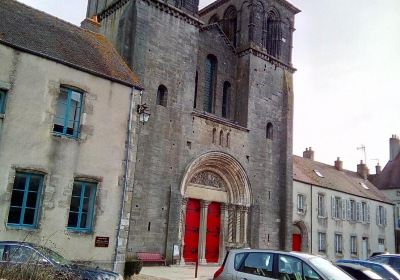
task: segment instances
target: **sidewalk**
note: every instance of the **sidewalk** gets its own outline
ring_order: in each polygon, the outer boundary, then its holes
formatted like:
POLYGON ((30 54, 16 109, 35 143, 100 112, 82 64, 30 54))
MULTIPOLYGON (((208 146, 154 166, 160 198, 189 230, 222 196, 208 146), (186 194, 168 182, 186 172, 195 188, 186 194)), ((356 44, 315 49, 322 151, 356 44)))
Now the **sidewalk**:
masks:
MULTIPOLYGON (((153 266, 151 267, 143 267, 140 274, 134 277, 135 280, 194 280, 195 270, 195 266, 172 266, 168 267, 160 266, 153 266)), ((213 277, 213 275, 218 268, 218 266, 199 266, 198 271, 198 280, 211 280, 213 277)))

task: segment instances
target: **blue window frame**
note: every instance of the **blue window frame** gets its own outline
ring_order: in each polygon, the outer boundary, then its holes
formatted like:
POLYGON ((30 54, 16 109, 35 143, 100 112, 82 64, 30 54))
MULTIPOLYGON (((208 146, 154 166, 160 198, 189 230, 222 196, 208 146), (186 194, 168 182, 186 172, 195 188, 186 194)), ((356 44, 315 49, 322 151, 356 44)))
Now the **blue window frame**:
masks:
POLYGON ((41 202, 41 196, 43 185, 44 175, 19 172, 17 172, 15 176, 15 180, 13 186, 11 201, 7 225, 14 226, 36 228, 38 223, 39 210, 41 202))
POLYGON ((6 103, 6 91, 0 89, 0 114, 4 114, 5 113, 6 103))
POLYGON ((73 89, 64 87, 61 87, 59 97, 57 103, 56 114, 54 120, 54 125, 53 130, 55 133, 73 137, 76 138, 79 136, 80 121, 81 117, 82 105, 83 93, 73 89))
POLYGON ((79 181, 75 181, 73 187, 70 207, 67 229, 72 230, 87 232, 91 232, 92 231, 94 212, 97 185, 96 183, 79 181))

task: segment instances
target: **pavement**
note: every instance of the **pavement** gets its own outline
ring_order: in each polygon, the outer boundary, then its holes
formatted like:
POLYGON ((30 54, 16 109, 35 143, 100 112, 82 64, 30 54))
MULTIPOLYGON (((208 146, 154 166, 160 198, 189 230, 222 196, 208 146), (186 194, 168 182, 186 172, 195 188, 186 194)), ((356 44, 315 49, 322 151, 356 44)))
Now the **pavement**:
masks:
POLYGON ((215 271, 220 267, 216 266, 198 266, 198 276, 199 277, 195 278, 195 266, 186 265, 184 266, 153 266, 149 267, 147 266, 143 267, 139 275, 135 275, 132 279, 139 280, 196 280, 211 280, 215 271))

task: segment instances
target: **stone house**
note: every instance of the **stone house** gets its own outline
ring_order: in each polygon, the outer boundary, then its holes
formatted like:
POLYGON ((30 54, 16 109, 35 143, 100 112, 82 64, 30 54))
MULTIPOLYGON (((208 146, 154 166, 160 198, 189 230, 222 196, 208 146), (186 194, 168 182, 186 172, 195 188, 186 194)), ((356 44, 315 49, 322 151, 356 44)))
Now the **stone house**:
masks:
POLYGON ((254 247, 276 249, 290 249, 292 234, 292 152, 293 96, 292 76, 295 71, 291 57, 295 15, 300 11, 286 0, 260 0, 252 2, 241 0, 218 0, 199 11, 198 1, 122 0, 88 0, 87 17, 97 19, 100 25, 100 32, 108 38, 130 66, 138 75, 147 91, 143 101, 150 107, 151 117, 139 134, 138 157, 134 178, 134 189, 128 247, 129 255, 142 251, 162 253, 170 261, 210 263, 221 262, 227 249, 235 247, 254 247))
POLYGON ((369 178, 392 202, 395 206, 395 210, 394 217, 396 243, 395 250, 396 253, 400 253, 400 171, 400 140, 397 135, 393 135, 389 140, 389 160, 385 166, 382 170, 378 163, 376 167, 376 174, 369 176, 369 178))
POLYGON ((333 166, 314 161, 314 151, 310 148, 303 153, 303 157, 293 156, 293 250, 322 255, 333 261, 340 259, 366 259, 374 252, 393 251, 395 243, 394 237, 393 204, 388 198, 367 179, 368 169, 362 161, 357 167, 357 172, 343 169, 343 162, 338 158, 333 166))
POLYGON ((130 204, 132 198, 131 183, 135 165, 137 116, 135 112, 141 89, 138 79, 107 40, 103 36, 75 26, 13 0, 3 0, 0 5, 0 200, 0 240, 11 240, 28 241, 47 246, 74 260, 89 261, 111 268, 118 251, 124 253, 129 225, 130 204))

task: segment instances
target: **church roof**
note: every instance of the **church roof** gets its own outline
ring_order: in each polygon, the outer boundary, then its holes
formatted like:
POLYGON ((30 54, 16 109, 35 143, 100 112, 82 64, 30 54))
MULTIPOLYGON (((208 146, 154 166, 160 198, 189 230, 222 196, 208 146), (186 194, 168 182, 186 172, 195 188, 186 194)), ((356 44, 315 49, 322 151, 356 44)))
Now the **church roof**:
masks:
POLYGON ((22 51, 46 58, 82 71, 129 86, 133 86, 140 89, 142 88, 137 77, 117 52, 109 41, 102 35, 83 29, 50 15, 25 5, 14 0, 1 0, 0 9, 0 43, 22 51))
POLYGON ((356 172, 348 170, 338 170, 333 166, 318 162, 310 159, 297 156, 293 156, 293 180, 329 189, 336 191, 370 199, 387 203, 391 203, 389 199, 375 186, 369 181, 364 179, 356 172), (323 176, 318 176, 318 173, 323 176))
POLYGON ((372 181, 378 188, 382 190, 391 189, 400 189, 400 152, 393 160, 389 161, 388 162, 380 174, 375 175, 372 177, 372 181))

